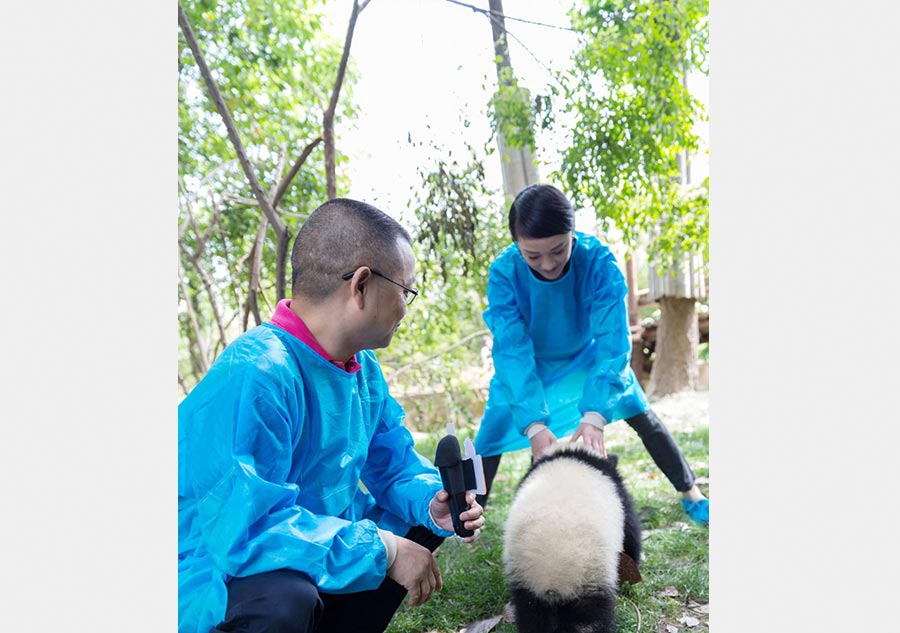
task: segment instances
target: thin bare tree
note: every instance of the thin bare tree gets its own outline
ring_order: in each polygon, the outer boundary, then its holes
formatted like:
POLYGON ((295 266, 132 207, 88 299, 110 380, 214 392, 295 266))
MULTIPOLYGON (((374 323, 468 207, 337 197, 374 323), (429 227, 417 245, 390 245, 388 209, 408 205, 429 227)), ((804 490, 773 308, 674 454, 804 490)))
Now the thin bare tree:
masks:
MULTIPOLYGON (((276 301, 286 297, 287 264, 292 236, 279 208, 279 204, 307 159, 321 143, 324 147, 326 170, 326 192, 329 199, 336 197, 335 149, 334 127, 337 105, 345 77, 350 48, 358 16, 371 0, 354 0, 342 54, 328 104, 323 104, 324 109, 322 134, 309 142, 301 151, 289 170, 284 171, 286 152, 283 152, 267 195, 243 144, 239 131, 208 65, 183 8, 179 2, 178 11, 179 26, 196 62, 210 97, 226 128, 228 137, 253 194, 253 200, 242 199, 238 202, 258 206, 262 211, 256 237, 241 266, 246 274, 246 297, 241 301, 244 330, 249 326, 249 314, 253 314, 256 325, 261 322, 259 299, 269 303, 262 291, 262 261, 267 231, 271 227, 277 239, 275 258, 275 285, 276 301)), ((186 256, 186 261, 196 272, 209 298, 219 340, 213 345, 204 338, 201 319, 192 289, 183 277, 185 270, 180 267, 180 286, 188 312, 190 330, 197 339, 191 349, 193 363, 204 371, 209 367, 218 349, 226 345, 225 327, 211 281, 201 265, 201 256, 210 236, 217 226, 221 230, 218 205, 211 223, 201 235, 185 187, 181 187, 188 213, 179 228, 179 246, 186 256), (196 241, 190 247, 185 237, 190 228, 196 241)))

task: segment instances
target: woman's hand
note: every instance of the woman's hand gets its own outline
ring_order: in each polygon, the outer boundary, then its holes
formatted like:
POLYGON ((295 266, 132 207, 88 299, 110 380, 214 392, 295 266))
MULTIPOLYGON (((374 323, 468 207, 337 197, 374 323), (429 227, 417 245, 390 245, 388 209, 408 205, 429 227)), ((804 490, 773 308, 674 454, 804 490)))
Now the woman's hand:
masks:
MULTIPOLYGON (((466 501, 468 505, 468 509, 460 514, 460 518, 463 522, 463 527, 476 533, 461 540, 469 544, 478 538, 480 529, 486 524, 483 515, 483 509, 476 501, 475 494, 466 491, 466 501)), ((439 490, 430 502, 431 515, 438 526, 449 531, 454 531, 453 523, 450 512, 449 495, 446 490, 439 490)))
POLYGON ((592 424, 583 421, 579 426, 575 434, 571 438, 570 442, 576 442, 579 438, 583 440, 584 444, 604 457, 607 457, 604 441, 603 429, 597 427, 592 424))
POLYGON ((549 429, 545 429, 535 435, 530 439, 533 457, 534 462, 535 461, 540 458, 549 447, 557 442, 557 438, 549 429))

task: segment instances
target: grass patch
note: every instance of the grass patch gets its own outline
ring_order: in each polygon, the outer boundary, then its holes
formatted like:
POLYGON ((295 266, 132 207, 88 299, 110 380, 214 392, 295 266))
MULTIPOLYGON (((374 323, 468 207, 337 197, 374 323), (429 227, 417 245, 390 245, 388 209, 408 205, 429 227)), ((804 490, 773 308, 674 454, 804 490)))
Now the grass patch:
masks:
MULTIPOLYGON (((619 469, 633 498, 645 532, 641 570, 643 582, 622 587, 615 609, 619 631, 637 632, 638 618, 636 608, 640 613, 640 632, 656 633, 659 623, 668 623, 684 629, 678 620, 687 614, 701 621, 690 629, 693 633, 708 632, 708 616, 702 606, 708 603, 708 528, 692 524, 681 509, 679 496, 652 461, 634 431, 621 421, 609 426, 606 435, 607 451, 620 454, 619 469)), ((501 614, 509 598, 503 574, 502 557, 503 524, 517 484, 526 471, 530 461, 530 449, 503 455, 486 512, 487 524, 479 540, 469 546, 456 539, 449 539, 440 547, 437 557, 444 581, 444 589, 423 606, 410 608, 404 602, 393 619, 386 633, 456 633, 469 623, 501 614)), ((708 427, 699 427, 686 431, 671 433, 699 478, 708 478, 708 427)), ((441 432, 418 440, 417 449, 424 455, 432 457, 441 432)), ((515 625, 503 621, 493 630, 497 633, 516 633, 515 625)), ((707 486, 701 483, 703 493, 708 493, 707 486)))

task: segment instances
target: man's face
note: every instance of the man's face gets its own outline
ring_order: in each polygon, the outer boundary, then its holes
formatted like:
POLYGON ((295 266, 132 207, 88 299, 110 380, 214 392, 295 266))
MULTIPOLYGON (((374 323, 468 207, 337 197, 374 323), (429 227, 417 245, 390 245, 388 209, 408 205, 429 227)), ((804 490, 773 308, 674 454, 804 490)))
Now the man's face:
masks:
POLYGON ((372 275, 370 281, 374 303, 371 323, 371 349, 387 347, 407 312, 407 298, 408 292, 401 287, 397 283, 410 288, 414 287, 415 260, 410 245, 404 240, 398 238, 397 245, 400 267, 388 269, 399 273, 387 273, 397 284, 382 277, 372 275))
POLYGON ((573 232, 542 238, 533 238, 519 237, 516 243, 528 266, 546 280, 555 280, 561 276, 572 253, 573 232))

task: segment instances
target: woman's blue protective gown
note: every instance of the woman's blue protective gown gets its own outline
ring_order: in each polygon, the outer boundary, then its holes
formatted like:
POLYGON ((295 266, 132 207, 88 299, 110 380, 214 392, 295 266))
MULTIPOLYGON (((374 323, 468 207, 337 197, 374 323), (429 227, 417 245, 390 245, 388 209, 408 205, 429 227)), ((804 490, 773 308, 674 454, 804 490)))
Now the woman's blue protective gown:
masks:
POLYGON ((424 525, 442 537, 452 534, 435 525, 428 514, 429 501, 442 486, 437 469, 413 450, 413 440, 402 422, 404 411, 390 395, 374 355, 366 350, 356 355, 362 369, 352 374, 332 365, 296 337, 268 323, 245 333, 224 351, 201 382, 179 406, 179 509, 179 632, 206 633, 225 616, 227 579, 288 567, 305 573, 326 593, 348 593, 377 588, 386 576, 386 552, 375 525, 403 536, 411 525, 424 525))
POLYGON ((630 366, 631 344, 625 299, 628 290, 614 256, 596 237, 576 231, 569 268, 558 280, 544 281, 534 275, 514 243, 504 250, 491 265, 487 290, 488 306, 483 317, 493 336, 492 354, 495 372, 490 384, 488 400, 475 442, 477 452, 487 457, 531 446, 524 429, 531 423, 542 422, 559 438, 576 430, 584 412, 595 411, 609 422, 643 413, 650 408, 647 399, 630 366))

